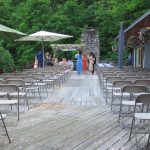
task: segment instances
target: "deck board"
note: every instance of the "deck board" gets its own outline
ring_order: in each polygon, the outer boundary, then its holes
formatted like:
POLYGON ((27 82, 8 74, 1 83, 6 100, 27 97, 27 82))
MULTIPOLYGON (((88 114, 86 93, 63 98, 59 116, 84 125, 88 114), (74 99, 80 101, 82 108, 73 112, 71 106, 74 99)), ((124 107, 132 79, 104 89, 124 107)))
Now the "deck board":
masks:
MULTIPOLYGON (((103 93, 101 92, 99 83, 97 75, 93 75, 89 74, 79 76, 73 73, 69 80, 59 87, 55 87, 53 91, 49 90, 49 94, 47 98, 43 100, 43 104, 37 104, 32 106, 32 109, 21 114, 19 123, 17 122, 15 116, 10 116, 5 120, 13 143, 9 144, 8 143, 6 136, 0 136, 0 150, 62 150, 110 150, 114 149, 117 150, 121 149, 126 148, 130 150, 134 143, 134 138, 128 143, 129 130, 121 128, 117 121, 118 121, 118 115, 110 112, 110 106, 106 105, 104 101, 103 93)), ((0 134, 2 130, 0 127, 0 134)))

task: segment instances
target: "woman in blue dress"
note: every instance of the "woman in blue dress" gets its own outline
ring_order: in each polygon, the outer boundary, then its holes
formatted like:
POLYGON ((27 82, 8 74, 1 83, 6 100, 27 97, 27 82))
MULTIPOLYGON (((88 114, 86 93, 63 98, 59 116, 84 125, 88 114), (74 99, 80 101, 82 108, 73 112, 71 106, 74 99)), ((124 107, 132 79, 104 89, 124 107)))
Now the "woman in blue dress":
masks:
POLYGON ((76 66, 77 74, 80 74, 78 75, 82 74, 82 51, 79 51, 79 53, 75 55, 76 60, 77 58, 76 66))

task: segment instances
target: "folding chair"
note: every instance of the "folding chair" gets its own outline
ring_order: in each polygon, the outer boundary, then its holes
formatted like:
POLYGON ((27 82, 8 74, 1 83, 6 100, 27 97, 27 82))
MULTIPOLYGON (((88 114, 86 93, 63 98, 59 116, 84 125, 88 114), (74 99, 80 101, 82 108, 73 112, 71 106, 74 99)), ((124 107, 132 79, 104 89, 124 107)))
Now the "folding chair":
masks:
MULTIPOLYGON (((102 76, 102 90, 105 91, 106 85, 107 84, 108 85, 106 82, 107 77, 114 77, 112 76, 116 77, 118 76, 112 73, 103 73, 102 76)), ((112 84, 111 83, 111 85, 112 85, 112 84)))
POLYGON ((5 119, 6 115, 7 114, 2 114, 0 110, 0 120, 2 120, 3 126, 5 130, 6 134, 8 138, 9 143, 11 143, 11 141, 6 127, 4 119, 5 119))
MULTIPOLYGON (((122 78, 121 77, 113 76, 110 76, 106 77, 106 105, 108 103, 108 99, 109 95, 112 91, 113 87, 113 82, 117 80, 122 80, 122 78)), ((112 97, 112 94, 111 95, 112 97)))
POLYGON ((150 104, 150 94, 142 94, 138 96, 135 101, 134 112, 134 114, 132 118, 132 122, 129 138, 130 141, 131 139, 132 132, 134 132, 136 143, 137 149, 138 147, 137 133, 138 134, 143 134, 141 133, 148 134, 148 139, 146 147, 146 150, 148 150, 150 147, 149 148, 150 132, 150 122, 147 121, 150 121, 150 112, 148 112, 150 104), (141 131, 136 131, 136 129, 138 126, 136 121, 140 121, 137 123, 141 122, 139 123, 143 125, 147 123, 148 123, 148 130, 144 129, 146 130, 140 130, 139 128, 137 129, 141 131), (140 112, 139 113, 139 109, 137 112, 137 106, 140 104, 144 105, 143 106, 140 112), (146 109, 145 107, 146 105, 146 109))
POLYGON ((45 79, 43 81, 47 83, 50 88, 52 86, 53 89, 54 87, 54 82, 53 77, 53 73, 49 71, 42 71, 41 73, 45 75, 45 79))
MULTIPOLYGON (((149 91, 147 87, 146 86, 136 85, 129 85, 122 87, 121 92, 122 92, 121 97, 120 108, 118 122, 120 122, 121 117, 122 119, 122 124, 124 125, 123 121, 123 117, 132 117, 133 113, 133 111, 131 111, 131 108, 135 106, 135 97, 139 95, 144 93, 148 93, 149 91), (129 93, 129 98, 125 99, 124 98, 123 100, 124 96, 125 93, 129 93), (129 109, 125 111, 127 112, 123 112, 123 106, 127 106, 128 108, 129 109)), ((141 106, 141 104, 138 104, 138 106, 141 106)))
MULTIPOLYGON (((5 83, 6 84, 13 84, 18 86, 19 88, 19 97, 23 97, 24 99, 25 104, 24 102, 25 105, 26 103, 29 111, 29 104, 26 90, 25 82, 21 79, 7 79, 5 83)), ((15 92, 11 93, 10 92, 10 96, 17 96, 18 93, 13 93, 15 92)))
MULTIPOLYGON (((43 90, 44 92, 45 90, 46 96, 48 96, 48 89, 47 91, 48 86, 47 88, 48 84, 45 79, 46 79, 45 75, 41 73, 38 73, 34 74, 33 72, 32 76, 33 76, 37 79, 37 83, 34 83, 34 84, 39 86, 40 90, 41 91, 43 90)), ((41 93, 42 93, 43 92, 41 92, 41 93)))
POLYGON ((0 84, 0 96, 2 92, 3 96, 3 97, 0 98, 0 105, 11 105, 9 106, 16 105, 17 106, 17 110, 18 122, 19 120, 19 111, 20 113, 19 108, 19 87, 17 85, 5 84, 0 84), (13 98, 9 95, 14 92, 17 93, 16 99, 11 99, 13 98))
POLYGON ((40 100, 42 104, 42 99, 40 87, 39 88, 38 82, 36 77, 31 75, 32 76, 22 76, 22 78, 25 83, 27 94, 31 93, 35 95, 35 93, 39 93, 38 94, 39 97, 38 97, 40 100))
MULTIPOLYGON (((114 105, 120 105, 120 101, 122 101, 120 99, 122 94, 121 89, 123 86, 128 85, 132 85, 133 84, 132 81, 122 80, 117 80, 113 82, 112 95, 111 106, 111 110, 112 110, 114 105), (118 103, 115 103, 115 101, 117 101, 118 99, 118 103)), ((124 96, 129 96, 129 93, 127 93, 125 94, 124 92, 124 96)))

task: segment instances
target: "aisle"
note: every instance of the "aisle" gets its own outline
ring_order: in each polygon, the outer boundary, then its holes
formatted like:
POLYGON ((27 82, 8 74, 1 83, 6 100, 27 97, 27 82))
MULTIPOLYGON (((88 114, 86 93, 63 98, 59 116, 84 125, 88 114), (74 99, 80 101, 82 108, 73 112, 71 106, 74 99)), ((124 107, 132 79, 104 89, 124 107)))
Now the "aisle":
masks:
POLYGON ((62 104, 80 106, 95 106, 100 105, 101 102, 103 98, 101 93, 100 90, 98 78, 96 74, 92 75, 88 73, 89 74, 83 75, 77 75, 75 71, 70 78, 70 79, 58 89, 55 89, 55 91, 51 93, 49 93, 49 95, 46 101, 46 102, 56 104, 62 104))

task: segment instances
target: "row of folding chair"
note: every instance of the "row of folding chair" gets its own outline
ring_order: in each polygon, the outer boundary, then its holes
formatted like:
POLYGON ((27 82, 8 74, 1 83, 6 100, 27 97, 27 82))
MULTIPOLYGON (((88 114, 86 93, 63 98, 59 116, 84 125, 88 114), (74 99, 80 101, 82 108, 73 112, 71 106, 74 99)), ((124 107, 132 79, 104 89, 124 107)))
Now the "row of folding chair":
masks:
POLYGON ((127 121, 129 126, 130 124, 130 132, 129 139, 130 141, 133 137, 135 138, 136 146, 137 150, 139 147, 139 141, 141 140, 141 136, 136 136, 140 133, 144 134, 143 135, 142 137, 148 137, 147 139, 143 138, 142 139, 144 139, 145 145, 144 149, 148 150, 149 148, 150 132, 150 112, 149 114, 150 96, 149 92, 150 84, 150 78, 146 79, 145 76, 148 76, 150 70, 146 70, 148 71, 143 73, 138 73, 135 69, 133 72, 131 68, 130 73, 123 70, 118 70, 116 71, 112 68, 108 70, 103 70, 102 69, 100 73, 98 73, 102 89, 106 94, 106 102, 107 104, 109 100, 110 101, 111 107, 111 109, 113 112, 117 110, 115 106, 118 106, 118 123, 124 128, 126 127, 127 121), (132 120, 127 120, 129 118, 132 120))
MULTIPOLYGON (((31 93, 33 96, 37 95, 37 98, 40 99, 40 100, 42 104, 42 93, 45 92, 47 96, 48 94, 48 87, 51 87, 51 85, 54 89, 54 85, 59 85, 64 82, 69 78, 70 73, 70 69, 68 69, 64 67, 55 67, 57 68, 42 70, 44 69, 35 70, 31 69, 24 72, 8 73, 6 73, 2 75, 0 75, 0 105, 10 105, 11 109, 13 108, 13 104, 16 107, 17 111, 17 116, 18 122, 20 119, 20 103, 21 97, 24 97, 24 110, 26 106, 27 106, 29 110, 29 104, 28 97, 31 93)), ((11 143, 11 142, 5 123, 6 114, 2 114, 0 110, 0 120, 2 121, 6 134, 8 138, 9 143, 11 143)))
POLYGON ((147 140, 143 140, 143 142, 147 141, 146 147, 144 147, 145 150, 149 149, 149 143, 150 125, 150 115, 149 111, 150 99, 149 89, 145 86, 141 85, 126 85, 121 88, 121 97, 119 113, 118 121, 122 126, 124 129, 127 121, 129 124, 130 130, 129 141, 131 140, 133 133, 134 135, 134 136, 136 144, 136 148, 139 149, 139 145, 138 144, 141 139, 141 136, 137 136, 138 134, 142 134, 142 138, 147 140), (129 94, 126 98, 124 95, 125 93, 129 94), (131 118, 131 121, 126 119, 124 118, 131 118), (148 139, 145 138, 146 135, 148 135, 148 139), (140 138, 137 138, 138 137, 140 138))

